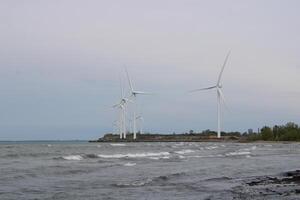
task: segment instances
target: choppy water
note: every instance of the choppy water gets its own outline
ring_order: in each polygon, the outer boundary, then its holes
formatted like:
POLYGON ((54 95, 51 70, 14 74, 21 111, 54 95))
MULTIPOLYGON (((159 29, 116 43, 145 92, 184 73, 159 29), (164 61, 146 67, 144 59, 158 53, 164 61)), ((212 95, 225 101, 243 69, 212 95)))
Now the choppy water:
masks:
POLYGON ((229 143, 130 143, 126 144, 74 143, 29 143, 25 144, 4 143, 0 145, 0 199, 70 199, 74 200, 79 199, 177 199, 300 199, 299 195, 280 196, 271 194, 263 195, 246 184, 251 179, 261 176, 276 176, 283 172, 300 168, 300 144, 296 143, 288 144, 279 143, 269 144, 265 143, 253 144, 229 143))

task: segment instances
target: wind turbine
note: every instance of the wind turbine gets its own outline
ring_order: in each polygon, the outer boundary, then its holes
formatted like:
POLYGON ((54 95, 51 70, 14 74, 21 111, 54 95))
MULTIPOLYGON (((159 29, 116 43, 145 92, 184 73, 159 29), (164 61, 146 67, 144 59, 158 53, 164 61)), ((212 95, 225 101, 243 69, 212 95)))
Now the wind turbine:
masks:
POLYGON ((113 133, 115 133, 119 132, 120 134, 120 127, 119 120, 115 120, 112 124, 113 126, 113 133))
POLYGON ((132 103, 133 101, 133 138, 135 141, 136 137, 136 99, 137 95, 146 95, 151 94, 151 93, 140 91, 135 90, 133 87, 133 85, 128 72, 126 66, 125 69, 129 85, 130 89, 130 90, 131 95, 129 96, 133 98, 132 103))
POLYGON ((140 131, 139 129, 141 135, 142 133, 143 135, 143 128, 144 118, 141 116, 137 116, 139 117, 135 117, 137 118, 135 119, 140 121, 139 126, 140 131))
POLYGON ((126 104, 129 102, 133 102, 124 96, 123 87, 122 88, 121 78, 120 80, 121 95, 121 99, 119 103, 113 106, 115 108, 119 108, 120 110, 119 116, 120 128, 119 127, 120 133, 120 139, 124 138, 125 140, 126 138, 126 104))
POLYGON ((191 92, 196 92, 206 90, 216 89, 217 93, 217 104, 218 120, 218 124, 217 137, 220 138, 221 136, 221 101, 222 99, 225 104, 224 94, 223 96, 221 80, 223 72, 230 54, 230 50, 227 54, 224 62, 220 73, 218 77, 218 79, 216 85, 209 87, 198 89, 190 91, 191 92))
POLYGON ((120 139, 124 138, 125 140, 126 136, 126 132, 125 111, 125 103, 124 105, 122 101, 120 103, 113 106, 114 108, 118 108, 120 109, 119 114, 119 129, 120 139))

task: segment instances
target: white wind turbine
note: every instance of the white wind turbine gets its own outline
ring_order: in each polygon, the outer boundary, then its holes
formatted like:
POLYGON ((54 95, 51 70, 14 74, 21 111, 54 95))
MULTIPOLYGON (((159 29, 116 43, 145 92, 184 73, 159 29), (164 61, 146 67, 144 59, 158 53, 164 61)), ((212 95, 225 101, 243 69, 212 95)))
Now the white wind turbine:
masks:
MULTIPOLYGON (((119 134, 120 132, 120 127, 119 120, 116 120, 112 123, 113 127, 113 134, 118 132, 119 134)), ((121 134, 120 137, 121 139, 121 134)))
POLYGON ((130 78, 129 74, 126 67, 125 68, 125 69, 129 85, 130 89, 131 97, 133 98, 132 103, 133 101, 133 139, 136 139, 136 99, 137 95, 146 95, 151 94, 151 93, 140 91, 134 90, 133 85, 130 78))
POLYGON ((221 80, 224 69, 230 54, 230 50, 227 55, 224 62, 220 73, 218 77, 217 84, 213 86, 205 88, 198 89, 190 91, 191 92, 196 92, 204 90, 207 90, 216 89, 217 93, 217 104, 218 120, 218 124, 217 137, 220 138, 221 136, 221 100, 223 100, 225 102, 224 96, 222 90, 221 80))
POLYGON ((139 128, 140 134, 143 134, 143 128, 144 118, 142 116, 138 116, 137 115, 136 120, 139 120, 139 128))
POLYGON ((130 101, 128 98, 124 97, 122 84, 120 79, 121 96, 121 99, 119 103, 113 106, 114 108, 118 108, 120 109, 119 116, 119 129, 120 139, 124 138, 125 140, 126 138, 126 104, 130 101))

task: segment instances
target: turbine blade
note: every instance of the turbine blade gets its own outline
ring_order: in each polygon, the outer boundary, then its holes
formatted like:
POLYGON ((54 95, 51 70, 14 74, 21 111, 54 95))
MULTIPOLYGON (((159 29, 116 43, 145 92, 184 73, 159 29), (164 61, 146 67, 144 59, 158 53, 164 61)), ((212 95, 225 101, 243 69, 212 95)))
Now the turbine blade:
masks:
POLYGON ((133 92, 133 88, 131 80, 127 69, 125 65, 125 68, 126 74, 130 88, 131 92, 133 92))
POLYGON ((121 77, 119 75, 119 82, 120 86, 121 96, 120 98, 122 99, 124 94, 123 93, 123 89, 121 77))
POLYGON ((224 95, 223 91, 220 89, 218 89, 219 95, 220 93, 221 100, 222 100, 225 107, 228 111, 230 111, 229 107, 227 105, 224 95))
POLYGON ((149 95, 152 95, 154 93, 140 91, 133 91, 134 94, 149 95))
POLYGON ((199 91, 208 90, 216 88, 216 86, 212 86, 210 87, 209 87, 198 89, 193 90, 189 91, 189 93, 198 92, 199 91))
POLYGON ((121 104, 116 104, 111 107, 115 108, 121 106, 119 105, 121 104))
POLYGON ((217 85, 219 85, 221 80, 222 75, 225 67, 228 59, 230 55, 231 51, 230 50, 227 54, 224 62, 220 73, 218 78, 217 85))

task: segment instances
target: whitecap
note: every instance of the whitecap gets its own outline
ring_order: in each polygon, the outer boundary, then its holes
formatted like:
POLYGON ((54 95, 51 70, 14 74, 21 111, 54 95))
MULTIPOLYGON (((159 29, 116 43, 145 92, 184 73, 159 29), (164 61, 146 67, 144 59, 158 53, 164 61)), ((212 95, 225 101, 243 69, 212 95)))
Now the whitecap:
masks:
POLYGON ((134 166, 136 165, 136 163, 127 163, 125 164, 123 165, 125 166, 129 166, 127 167, 134 166))
POLYGON ((176 151, 174 152, 177 154, 186 154, 196 152, 194 150, 188 149, 182 149, 184 150, 176 151))
POLYGON ((183 142, 178 142, 180 143, 176 143, 173 145, 178 146, 182 146, 186 144, 183 142))
POLYGON ((219 154, 215 155, 199 155, 189 156, 189 158, 212 158, 223 157, 223 155, 219 154))
POLYGON ((258 146, 253 146, 252 145, 251 150, 255 150, 257 147, 258 146))
POLYGON ((83 157, 79 155, 70 155, 68 156, 63 156, 62 158, 66 160, 74 160, 78 161, 83 159, 83 157))
POLYGON ((134 153, 122 154, 99 154, 98 157, 103 158, 137 158, 148 157, 152 157, 167 156, 171 154, 168 152, 163 152, 155 153, 149 152, 147 153, 140 153, 132 154, 134 153))
POLYGON ((258 147, 255 146, 253 146, 250 148, 239 149, 239 151, 249 151, 254 150, 258 147))
POLYGON ((149 157, 149 159, 155 160, 159 160, 161 158, 157 157, 149 157))
POLYGON ((126 144, 116 143, 110 143, 111 146, 126 146, 126 144))
POLYGON ((218 148, 218 146, 210 146, 206 147, 206 149, 210 150, 218 148))
POLYGON ((240 152, 234 152, 226 153, 226 156, 235 156, 244 155, 248 155, 252 153, 248 151, 242 151, 240 152))

